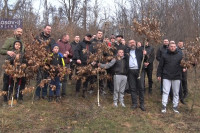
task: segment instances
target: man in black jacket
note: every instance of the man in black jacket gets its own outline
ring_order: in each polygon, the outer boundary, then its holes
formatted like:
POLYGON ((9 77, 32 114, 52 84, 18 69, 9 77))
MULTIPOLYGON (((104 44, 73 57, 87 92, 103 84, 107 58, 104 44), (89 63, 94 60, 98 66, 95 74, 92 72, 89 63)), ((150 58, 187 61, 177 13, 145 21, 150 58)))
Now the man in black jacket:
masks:
POLYGON ((142 60, 144 55, 146 55, 146 51, 142 51, 141 49, 137 49, 135 40, 130 40, 129 42, 129 46, 130 48, 127 54, 128 54, 129 58, 128 64, 129 68, 128 76, 129 82, 129 87, 131 91, 132 103, 132 109, 136 109, 137 107, 137 94, 139 91, 139 96, 140 108, 143 112, 144 111, 146 110, 144 104, 144 73, 143 69, 141 74, 141 75, 139 75, 140 71, 139 73, 141 67, 144 68, 141 65, 142 60), (141 77, 139 78, 138 78, 139 76, 141 77))
MULTIPOLYGON (((164 39, 163 41, 163 45, 161 46, 157 49, 156 58, 158 62, 159 62, 163 54, 167 52, 168 47, 169 43, 169 40, 168 39, 164 39)), ((162 77, 161 80, 161 86, 160 84, 161 96, 163 91, 162 88, 163 88, 162 85, 163 81, 162 83, 162 77)))
MULTIPOLYGON (((72 44, 70 44, 72 48, 72 49, 73 54, 75 50, 78 45, 79 45, 80 41, 80 38, 77 34, 74 38, 74 41, 70 43, 72 44)), ((70 64, 71 74, 69 74, 69 80, 73 79, 72 78, 72 76, 75 70, 74 63, 72 59, 70 59, 70 64)), ((69 83, 71 83, 70 81, 69 83)))
POLYGON ((156 58, 158 62, 159 62, 163 54, 167 52, 168 47, 169 43, 169 40, 168 39, 164 39, 163 44, 162 46, 161 46, 157 49, 156 58))
POLYGON ((163 79, 163 85, 162 104, 162 113, 166 113, 166 108, 168 100, 168 96, 170 91, 171 86, 172 87, 173 93, 173 109, 175 113, 179 113, 179 111, 177 110, 179 99, 179 95, 180 83, 182 75, 182 71, 186 71, 186 69, 183 69, 180 65, 180 63, 182 59, 182 53, 180 52, 176 49, 176 45, 174 41, 171 41, 169 45, 169 50, 168 48, 167 53, 163 54, 160 60, 159 65, 157 70, 157 74, 158 80, 161 80, 161 76, 163 79))
MULTIPOLYGON (((149 89, 149 94, 152 94, 152 86, 153 82, 152 78, 153 66, 153 62, 155 58, 154 49, 149 43, 148 40, 145 42, 145 47, 144 45, 140 47, 142 48, 140 49, 144 50, 144 46, 146 51, 147 51, 147 58, 144 63, 145 69, 145 74, 146 76, 146 72, 147 73, 149 89)), ((145 81, 145 76, 144 78, 145 81)), ((145 83, 144 84, 145 86, 145 83)))
MULTIPOLYGON (((187 81, 187 70, 186 72, 182 72, 182 78, 180 88, 180 93, 179 94, 181 103, 185 104, 184 98, 185 99, 186 98, 188 94, 187 81)), ((182 52, 183 57, 184 59, 186 55, 184 54, 186 54, 185 51, 184 44, 182 40, 181 39, 178 43, 178 49, 181 53, 182 52)))
MULTIPOLYGON (((82 42, 80 42, 80 43, 76 48, 74 52, 74 58, 76 61, 77 65, 82 66, 88 65, 87 64, 87 62, 90 52, 92 52, 93 49, 90 41, 92 36, 91 34, 86 34, 82 42), (83 52, 83 50, 86 50, 86 52, 83 52)), ((89 81, 90 81, 90 77, 84 82, 83 87, 83 95, 81 96, 85 97, 86 95, 87 86, 89 81)), ((77 95, 79 94, 81 85, 81 79, 79 79, 76 84, 76 91, 77 95)))
MULTIPOLYGON (((96 36, 92 41, 91 39, 92 46, 91 44, 92 48, 92 52, 93 54, 96 53, 97 49, 95 48, 97 44, 102 44, 103 42, 103 32, 100 30, 98 30, 96 36)), ((106 92, 104 90, 104 81, 103 80, 99 80, 100 92, 102 95, 106 94, 106 92)), ((94 76, 91 76, 91 80, 90 78, 91 82, 94 82, 98 79, 94 76)), ((90 92, 93 92, 93 89, 91 88, 90 92)))
POLYGON ((54 39, 52 38, 51 37, 51 26, 49 25, 45 25, 43 30, 44 31, 40 33, 39 36, 35 37, 37 38, 35 39, 41 43, 43 41, 49 41, 49 43, 46 48, 48 52, 51 52, 51 50, 54 44, 56 43, 54 39))
MULTIPOLYGON (((51 52, 51 48, 52 50, 54 43, 55 45, 55 41, 52 37, 51 39, 51 26, 49 25, 45 25, 43 31, 44 32, 41 32, 39 36, 36 37, 36 40, 40 42, 39 43, 43 42, 44 41, 49 41, 49 43, 46 47, 47 52, 51 52)), ((40 99, 40 95, 41 89, 42 89, 42 98, 45 99, 47 98, 47 84, 45 84, 45 86, 43 88, 40 87, 38 86, 42 80, 47 78, 48 76, 48 72, 45 71, 40 67, 38 71, 36 81, 37 79, 37 85, 38 87, 36 89, 36 95, 35 100, 39 100, 40 99)))
POLYGON ((126 50, 126 46, 122 44, 121 40, 123 39, 123 35, 117 35, 116 37, 116 41, 114 45, 114 47, 117 49, 114 51, 114 55, 116 55, 118 50, 121 49, 123 49, 126 54, 125 48, 126 50))

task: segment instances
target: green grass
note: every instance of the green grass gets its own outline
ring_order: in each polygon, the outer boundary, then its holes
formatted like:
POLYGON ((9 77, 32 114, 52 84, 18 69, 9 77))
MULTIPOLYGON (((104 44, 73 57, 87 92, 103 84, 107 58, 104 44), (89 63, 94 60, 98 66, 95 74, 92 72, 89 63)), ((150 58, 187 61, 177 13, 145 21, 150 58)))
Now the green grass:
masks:
MULTIPOLYGON (((120 107, 116 108, 112 106, 112 97, 109 93, 105 96, 100 96, 100 102, 101 106, 99 108, 97 105, 96 93, 90 95, 85 99, 81 97, 75 97, 75 85, 69 85, 67 92, 67 96, 63 98, 61 103, 56 103, 54 102, 50 103, 46 100, 42 100, 34 102, 34 104, 31 104, 31 95, 29 94, 25 95, 23 103, 19 104, 13 108, 6 106, 7 107, 0 106, 0 132, 30 132, 47 133, 55 132, 64 133, 68 132, 81 133, 138 133, 159 133, 164 132, 169 133, 196 132, 200 132, 200 108, 197 106, 195 106, 193 112, 190 111, 192 95, 189 95, 187 101, 187 105, 180 105, 180 114, 174 114, 172 110, 172 106, 171 102, 167 108, 167 114, 160 114, 161 104, 161 98, 159 90, 159 83, 155 81, 154 86, 153 95, 151 96, 147 94, 145 96, 145 103, 147 111, 143 113, 139 108, 133 111, 130 107, 131 107, 131 96, 126 94, 125 97, 125 103, 127 107, 125 108, 120 107)), ((199 101, 199 93, 197 97, 199 101)))

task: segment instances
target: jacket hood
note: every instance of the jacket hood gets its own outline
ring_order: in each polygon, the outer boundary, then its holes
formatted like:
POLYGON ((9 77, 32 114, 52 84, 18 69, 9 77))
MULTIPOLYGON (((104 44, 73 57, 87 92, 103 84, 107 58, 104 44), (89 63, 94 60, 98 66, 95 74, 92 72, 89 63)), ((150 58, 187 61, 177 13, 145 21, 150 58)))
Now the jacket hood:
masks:
POLYGON ((13 50, 17 50, 15 48, 15 43, 18 42, 19 42, 21 47, 20 48, 20 53, 22 51, 23 47, 22 42, 18 40, 14 42, 13 45, 13 50))

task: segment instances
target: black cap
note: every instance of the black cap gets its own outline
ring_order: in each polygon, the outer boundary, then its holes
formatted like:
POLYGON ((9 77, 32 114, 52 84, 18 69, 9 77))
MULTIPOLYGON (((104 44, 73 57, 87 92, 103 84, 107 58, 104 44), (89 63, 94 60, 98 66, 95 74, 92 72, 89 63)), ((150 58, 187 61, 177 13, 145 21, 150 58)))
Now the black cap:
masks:
POLYGON ((123 38, 123 35, 117 35, 116 38, 119 37, 123 38))
POLYGON ((91 39, 92 35, 89 33, 88 33, 84 36, 90 37, 91 39))

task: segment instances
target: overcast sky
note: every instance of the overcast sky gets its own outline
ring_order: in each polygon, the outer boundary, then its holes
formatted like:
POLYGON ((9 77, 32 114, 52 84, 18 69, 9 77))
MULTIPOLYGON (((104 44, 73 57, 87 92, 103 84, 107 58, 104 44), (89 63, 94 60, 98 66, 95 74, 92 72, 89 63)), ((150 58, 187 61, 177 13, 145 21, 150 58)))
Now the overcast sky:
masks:
MULTIPOLYGON (((110 13, 111 11, 113 14, 115 7, 115 3, 114 5, 115 1, 124 1, 122 0, 99 0, 98 2, 100 3, 98 4, 108 9, 110 9, 110 13)), ((35 11, 39 11, 37 10, 40 8, 40 12, 44 11, 43 10, 43 7, 41 7, 40 6, 40 2, 44 3, 44 0, 33 0, 33 6, 35 9, 35 11)), ((59 0, 48 0, 48 3, 50 3, 54 6, 58 7, 61 6, 61 2, 60 4, 59 0)), ((91 0, 91 4, 89 5, 93 5, 95 2, 95 0, 91 0)))

